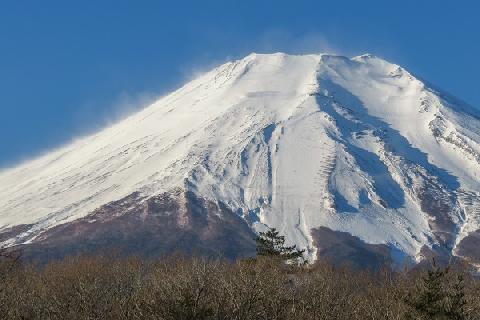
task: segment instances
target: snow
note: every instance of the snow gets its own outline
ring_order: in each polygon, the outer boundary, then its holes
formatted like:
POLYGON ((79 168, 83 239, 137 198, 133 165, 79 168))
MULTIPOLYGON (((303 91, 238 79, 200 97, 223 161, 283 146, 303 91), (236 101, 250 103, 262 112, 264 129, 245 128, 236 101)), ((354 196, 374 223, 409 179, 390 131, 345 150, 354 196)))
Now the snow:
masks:
POLYGON ((266 225, 278 228, 290 242, 309 249, 310 259, 316 257, 310 230, 322 226, 351 233, 367 242, 388 244, 396 251, 415 259, 423 245, 432 245, 432 232, 427 214, 421 210, 419 194, 413 191, 431 176, 438 180, 438 189, 455 195, 461 194, 453 205, 457 208, 450 217, 460 226, 457 241, 480 226, 480 213, 474 209, 480 204, 480 120, 475 111, 453 99, 448 99, 399 66, 370 55, 349 58, 325 54, 297 56, 278 54, 251 54, 243 59, 227 63, 203 75, 130 117, 112 126, 41 157, 0 173, 0 225, 2 229, 23 224, 33 224, 28 232, 5 243, 12 244, 31 242, 42 230, 83 217, 102 205, 139 191, 148 196, 178 188, 186 188, 210 199, 224 202, 237 212, 255 221, 254 227, 260 229, 266 225))

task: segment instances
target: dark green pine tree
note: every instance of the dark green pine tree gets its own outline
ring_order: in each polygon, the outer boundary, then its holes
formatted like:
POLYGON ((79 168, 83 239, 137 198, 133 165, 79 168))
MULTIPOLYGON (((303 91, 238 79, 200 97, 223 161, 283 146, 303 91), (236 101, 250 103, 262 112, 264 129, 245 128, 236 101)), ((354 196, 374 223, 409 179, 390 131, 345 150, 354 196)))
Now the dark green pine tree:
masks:
POLYGON ((443 268, 437 267, 433 260, 433 269, 428 271, 426 275, 414 293, 410 293, 405 300, 406 304, 410 307, 411 311, 407 314, 407 319, 457 320, 461 320, 465 319, 464 307, 466 303, 463 282, 463 277, 458 276, 454 284, 450 285, 447 277, 450 271, 449 267, 443 268))
POLYGON ((462 275, 458 275, 455 282, 448 292, 447 296, 447 300, 445 304, 446 312, 449 319, 457 320, 461 320, 466 319, 465 314, 465 310, 466 300, 464 286, 464 279, 462 275))
POLYGON ((271 228, 264 232, 260 232, 256 239, 256 243, 257 245, 256 250, 257 256, 262 256, 267 257, 278 258, 286 262, 295 262, 300 263, 304 262, 303 254, 305 250, 299 250, 296 245, 290 246, 285 246, 285 237, 280 235, 278 231, 274 228, 271 228))

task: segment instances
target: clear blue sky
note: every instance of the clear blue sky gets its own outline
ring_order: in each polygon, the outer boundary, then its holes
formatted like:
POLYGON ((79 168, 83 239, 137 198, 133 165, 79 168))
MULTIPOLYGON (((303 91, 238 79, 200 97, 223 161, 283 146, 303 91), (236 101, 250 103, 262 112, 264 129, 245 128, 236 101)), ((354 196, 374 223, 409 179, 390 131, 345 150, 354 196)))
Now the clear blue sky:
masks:
POLYGON ((8 166, 70 141, 73 137, 97 130, 151 99, 177 87, 198 71, 232 58, 239 58, 251 52, 266 52, 283 51, 293 53, 332 51, 350 56, 367 52, 375 54, 402 65, 411 71, 475 106, 480 106, 479 76, 480 72, 480 5, 472 1, 300 1, 246 1, 198 1, 99 1, 18 1, 0 1, 0 167, 8 166))

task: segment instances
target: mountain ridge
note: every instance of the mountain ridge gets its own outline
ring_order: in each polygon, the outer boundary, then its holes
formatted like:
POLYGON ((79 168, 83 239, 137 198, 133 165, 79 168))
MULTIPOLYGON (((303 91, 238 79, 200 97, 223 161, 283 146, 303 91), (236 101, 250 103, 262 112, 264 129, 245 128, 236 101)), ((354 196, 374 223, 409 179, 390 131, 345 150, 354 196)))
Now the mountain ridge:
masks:
MULTIPOLYGON (((323 54, 315 55, 255 54, 224 64, 203 75, 137 113, 104 130, 21 166, 0 172, 0 232, 19 225, 31 225, 29 229, 5 241, 5 245, 33 244, 36 238, 53 227, 84 218, 100 207, 138 192, 149 198, 179 188, 216 203, 222 203, 254 229, 260 230, 266 226, 276 227, 293 243, 306 248, 311 261, 320 255, 311 231, 323 227, 357 237, 366 243, 387 245, 399 265, 406 261, 419 262, 430 254, 455 255, 464 238, 473 241, 480 224, 480 122, 473 109, 428 86, 401 67, 369 54, 352 58, 323 54)), ((465 258, 475 262, 478 257, 467 257, 472 250, 460 250, 465 258)))

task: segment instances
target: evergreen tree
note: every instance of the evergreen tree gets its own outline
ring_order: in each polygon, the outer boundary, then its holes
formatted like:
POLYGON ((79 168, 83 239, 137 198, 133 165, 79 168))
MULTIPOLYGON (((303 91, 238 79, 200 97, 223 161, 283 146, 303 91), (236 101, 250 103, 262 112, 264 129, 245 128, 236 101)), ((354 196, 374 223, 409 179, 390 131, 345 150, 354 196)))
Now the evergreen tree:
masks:
POLYGON ((446 309, 446 313, 449 319, 457 320, 461 320, 466 319, 465 313, 465 309, 466 301, 464 287, 464 279, 462 275, 458 275, 455 282, 449 291, 447 295, 447 300, 445 305, 446 309))
POLYGON ((280 235, 278 231, 274 228, 270 228, 264 232, 260 232, 256 239, 256 243, 257 245, 256 250, 257 256, 264 256, 269 257, 278 258, 286 262, 304 262, 303 254, 305 250, 299 250, 296 245, 290 246, 285 246, 285 237, 280 235))
POLYGON ((411 308, 411 312, 407 315, 407 319, 461 320, 465 319, 464 307, 466 303, 462 276, 458 276, 453 285, 451 285, 448 276, 450 271, 449 267, 443 268, 437 267, 433 259, 433 268, 427 272, 426 276, 422 278, 422 282, 416 289, 416 293, 410 293, 405 300, 406 304, 411 308))

